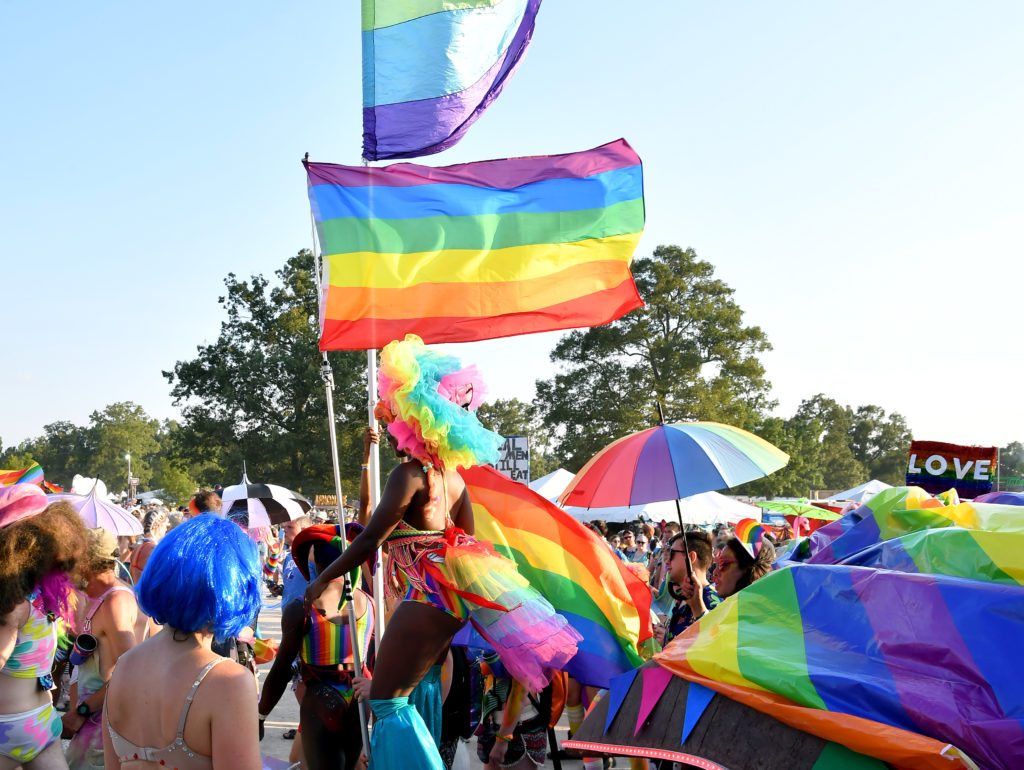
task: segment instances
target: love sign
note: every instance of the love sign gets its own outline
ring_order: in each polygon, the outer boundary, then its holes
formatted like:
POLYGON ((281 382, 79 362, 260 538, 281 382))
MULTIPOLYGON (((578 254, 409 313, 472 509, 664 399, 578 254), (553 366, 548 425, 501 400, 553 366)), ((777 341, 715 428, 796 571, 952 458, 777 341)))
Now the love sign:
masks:
POLYGON ((921 487, 930 493, 943 492, 954 487, 960 497, 969 499, 992 490, 992 479, 997 457, 997 448, 959 445, 941 442, 925 441, 913 441, 908 452, 907 484, 921 487))

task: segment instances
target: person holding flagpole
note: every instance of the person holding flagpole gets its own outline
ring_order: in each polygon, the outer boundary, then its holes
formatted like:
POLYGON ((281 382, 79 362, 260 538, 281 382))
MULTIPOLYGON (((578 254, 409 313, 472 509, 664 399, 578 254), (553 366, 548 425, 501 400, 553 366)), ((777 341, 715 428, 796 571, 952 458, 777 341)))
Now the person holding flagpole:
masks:
POLYGON ((417 336, 408 334, 405 340, 389 343, 382 352, 378 381, 381 398, 374 413, 386 425, 389 443, 406 458, 390 475, 379 502, 364 531, 309 586, 305 595, 307 611, 333 581, 370 558, 381 544, 388 541, 387 590, 397 605, 378 649, 369 702, 376 716, 370 754, 374 768, 444 768, 433 739, 408 697, 417 684, 444 655, 453 637, 469 621, 499 654, 508 672, 536 693, 575 655, 580 635, 518 574, 514 563, 497 554, 491 545, 474 539, 473 513, 465 483, 455 469, 495 461, 503 438, 482 426, 472 411, 483 400, 483 384, 474 367, 462 369, 458 359, 427 348, 417 336))

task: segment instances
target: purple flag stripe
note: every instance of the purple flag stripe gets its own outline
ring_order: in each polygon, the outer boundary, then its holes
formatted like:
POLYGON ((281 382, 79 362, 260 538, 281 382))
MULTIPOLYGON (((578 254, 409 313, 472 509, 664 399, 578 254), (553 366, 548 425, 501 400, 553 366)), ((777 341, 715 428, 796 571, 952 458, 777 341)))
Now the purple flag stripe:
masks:
POLYGON ((675 476, 673 472, 666 431, 655 431, 647 435, 637 458, 635 469, 632 475, 632 483, 630 495, 630 505, 644 504, 654 499, 661 500, 671 500, 679 497, 675 476))
POLYGON ((542 0, 529 0, 521 23, 504 55, 477 83, 461 92, 466 98, 453 99, 446 97, 364 109, 364 157, 369 160, 408 158, 441 152, 457 143, 471 126, 500 94, 507 80, 516 70, 532 38, 535 20, 542 0))
MULTIPOLYGON (((984 723, 1003 711, 986 677, 982 674, 959 632, 955 621, 937 583, 951 579, 925 575, 911 575, 860 568, 851 568, 852 583, 877 633, 877 654, 886 661, 901 702, 916 724, 918 732, 948 740, 976 760, 991 762, 998 756, 986 738, 971 730, 970 723, 984 723), (913 658, 914 667, 902 665, 908 658, 913 658), (914 591, 908 591, 908 584, 913 584, 914 591)), ((987 593, 1000 592, 1004 587, 973 581, 971 597, 966 597, 967 605, 959 605, 958 611, 985 617, 987 624, 991 610, 987 593)), ((1024 748, 1024 732, 1015 743, 1024 748)))
POLYGON ((401 187, 442 183, 468 184, 486 188, 511 189, 536 182, 564 178, 579 178, 640 164, 640 158, 623 138, 587 151, 555 155, 500 159, 432 168, 414 164, 395 164, 385 167, 357 167, 323 163, 306 163, 310 186, 322 184, 350 187, 371 186, 401 187))

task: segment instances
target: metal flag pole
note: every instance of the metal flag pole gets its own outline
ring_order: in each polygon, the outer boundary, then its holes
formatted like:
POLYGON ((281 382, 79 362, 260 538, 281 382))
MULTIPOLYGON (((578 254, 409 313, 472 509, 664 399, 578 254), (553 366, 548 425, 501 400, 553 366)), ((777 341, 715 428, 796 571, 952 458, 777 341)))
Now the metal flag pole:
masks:
MULTIPOLYGON (((345 534, 345 518, 342 501, 342 489, 333 400, 334 386, 333 373, 326 352, 322 352, 321 374, 325 387, 329 433, 335 485, 336 504, 343 548, 347 550, 347 538, 345 534)), ((356 613, 348 574, 344 578, 344 587, 343 592, 348 598, 348 619, 354 668, 357 676, 362 676, 362 663, 360 655, 356 613)), ((369 740, 368 721, 365 701, 357 699, 364 752, 369 757, 369 740)))
MULTIPOLYGON (((325 397, 335 490, 335 503, 341 535, 342 553, 348 546, 346 534, 344 509, 333 397, 335 387, 333 373, 326 351, 321 351, 321 365, 320 372, 325 388, 325 397)), ((362 662, 360 654, 356 614, 349 576, 345 574, 343 586, 343 597, 347 598, 348 614, 348 621, 355 674, 362 675, 362 662)), ((369 757, 370 751, 367 705, 364 701, 357 699, 357 703, 364 753, 369 757)), ((314 251, 314 268, 318 287, 322 287, 322 276, 321 257, 317 243, 315 225, 311 211, 311 220, 314 251)), ((304 162, 309 163, 309 152, 304 155, 304 162)))
MULTIPOLYGON (((384 573, 383 550, 378 546, 376 557, 376 568, 373 574, 373 598, 375 609, 375 627, 377 631, 378 646, 385 630, 384 573)), ((367 357, 368 424, 375 431, 380 429, 374 414, 377 397, 376 349, 368 349, 367 357)), ((371 443, 368 473, 369 491, 371 514, 376 510, 380 496, 380 461, 379 438, 377 443, 371 443)))

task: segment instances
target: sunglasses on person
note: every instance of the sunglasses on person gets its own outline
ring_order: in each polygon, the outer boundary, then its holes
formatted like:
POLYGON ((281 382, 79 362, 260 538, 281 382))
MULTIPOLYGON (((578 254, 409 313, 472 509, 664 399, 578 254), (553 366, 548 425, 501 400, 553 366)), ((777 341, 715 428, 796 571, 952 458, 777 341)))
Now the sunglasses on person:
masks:
POLYGON ((729 566, 734 565, 738 563, 735 558, 716 558, 715 560, 716 568, 718 572, 722 572, 726 570, 729 566))

